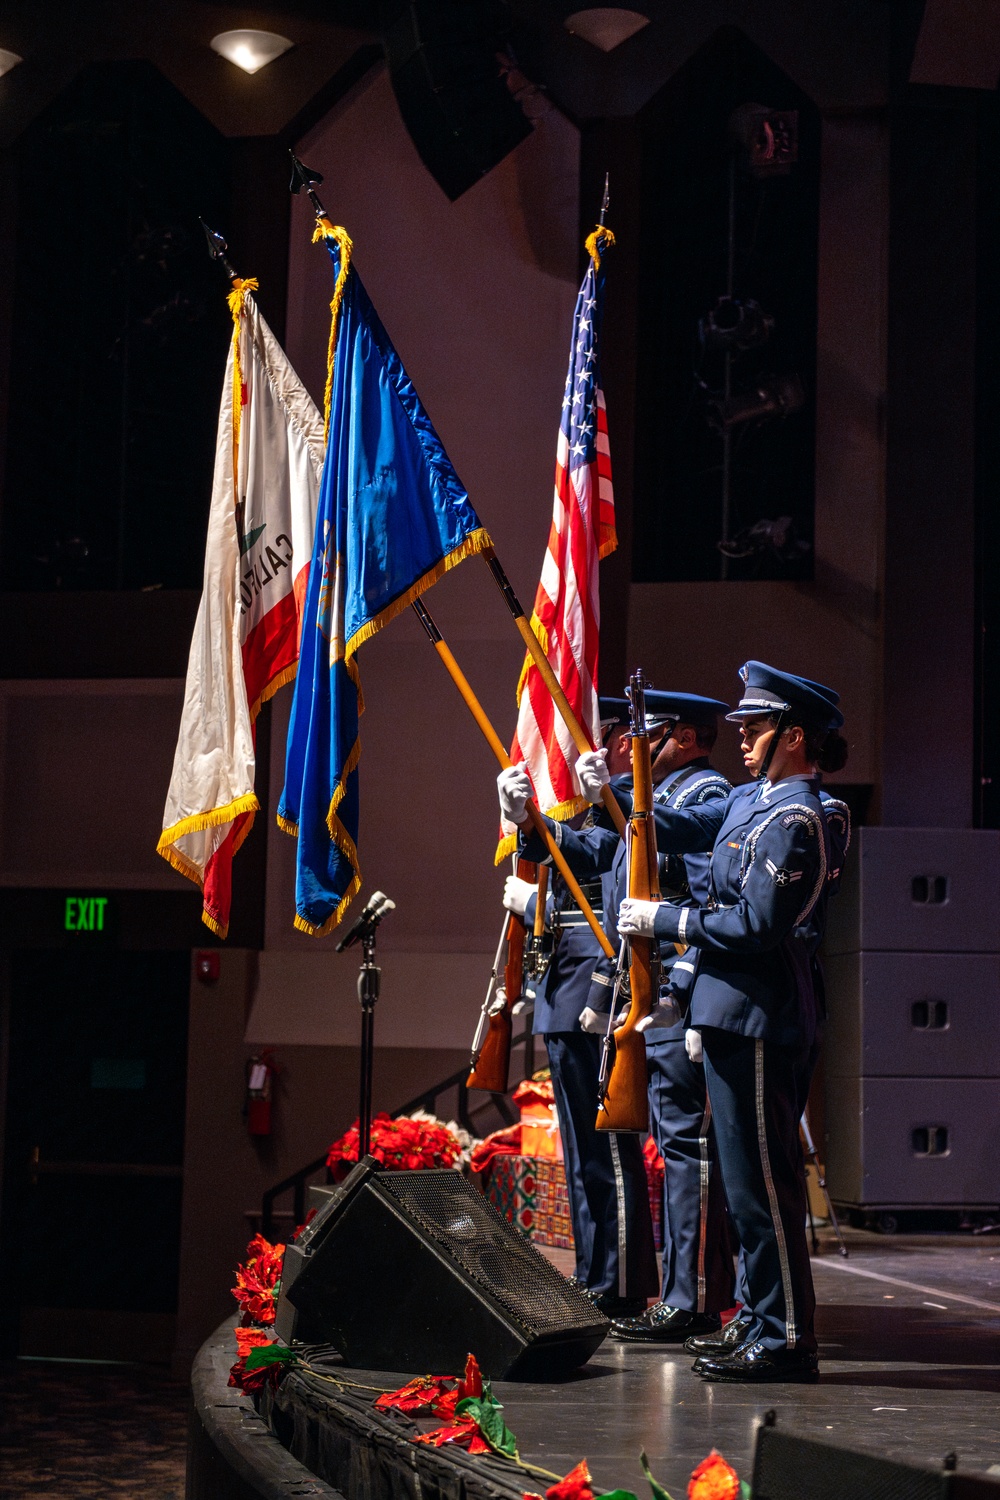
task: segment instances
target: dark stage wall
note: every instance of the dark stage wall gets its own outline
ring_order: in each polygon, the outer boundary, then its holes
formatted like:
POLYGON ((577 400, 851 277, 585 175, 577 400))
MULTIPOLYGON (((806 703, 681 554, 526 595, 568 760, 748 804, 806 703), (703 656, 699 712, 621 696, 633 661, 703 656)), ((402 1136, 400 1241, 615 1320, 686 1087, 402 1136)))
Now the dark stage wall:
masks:
MULTIPOLYGON (((994 507, 983 435, 997 426, 983 391, 1000 388, 985 352, 995 317, 977 270, 1000 243, 982 206, 991 202, 996 95, 907 83, 921 7, 828 6, 806 25, 799 5, 691 4, 674 9, 607 58, 575 39, 532 56, 550 87, 525 94, 534 134, 453 204, 424 169, 402 122, 372 33, 295 19, 286 5, 271 23, 299 44, 274 70, 215 89, 207 62, 185 72, 184 29, 203 7, 180 7, 169 59, 143 30, 108 44, 104 56, 150 59, 227 143, 237 207, 226 229, 239 270, 261 278, 260 304, 316 397, 321 396, 330 289, 326 255, 310 244, 308 206, 286 198, 280 164, 286 144, 326 174, 326 202, 354 237, 358 266, 524 602, 533 598, 550 517, 556 424, 583 233, 590 227, 607 167, 619 248, 610 271, 604 372, 622 546, 602 567, 604 687, 618 689, 627 669, 641 663, 655 685, 734 697, 738 664, 755 655, 833 683, 843 691, 852 758, 839 779, 872 823, 970 829, 981 816, 977 692, 991 684, 976 632, 977 542, 994 507), (631 583, 644 111, 720 27, 736 27, 819 111, 814 575, 794 581, 631 583)), ((261 720, 259 788, 270 804, 237 862, 233 936, 215 987, 192 980, 178 1358, 187 1359, 225 1309, 227 1278, 261 1189, 319 1153, 355 1112, 355 963, 291 929, 293 844, 274 829, 288 691, 261 720), (262 1153, 247 1140, 240 1116, 245 1056, 270 1044, 283 1064, 274 1135, 262 1153)), ((7 592, 0 673, 0 883, 11 889, 176 890, 182 882, 155 854, 196 592, 7 592)), ((379 885, 398 902, 381 935, 386 982, 377 1025, 376 1102, 392 1106, 455 1068, 469 1042, 499 927, 501 875, 491 865, 496 823, 492 761, 415 624, 404 618, 363 648, 362 861, 368 890, 379 885)), ((504 738, 513 730, 520 645, 483 566, 473 559, 435 588, 434 613, 504 738)), ((66 59, 30 100, 27 67, 0 81, 14 139, 74 76, 66 59)), ((722 731, 718 764, 739 776, 734 732, 722 731)), ((189 913, 182 947, 216 946, 189 913)), ((16 263, 14 228, 4 219, 0 266, 16 263)), ((2 179, 3 202, 16 202, 13 155, 2 179)), ((13 373, 0 359, 0 405, 13 373)), ((0 328, 11 321, 9 278, 0 328)))

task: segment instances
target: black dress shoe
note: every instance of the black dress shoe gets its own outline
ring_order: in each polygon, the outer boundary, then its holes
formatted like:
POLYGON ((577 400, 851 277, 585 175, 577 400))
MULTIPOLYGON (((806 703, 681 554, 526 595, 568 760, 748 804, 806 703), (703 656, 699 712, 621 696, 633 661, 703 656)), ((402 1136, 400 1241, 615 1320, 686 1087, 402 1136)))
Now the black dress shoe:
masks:
POLYGON ((610 1290, 599 1292, 587 1289, 586 1294, 595 1307, 607 1317, 613 1320, 633 1317, 645 1310, 647 1299, 643 1297, 622 1297, 610 1290))
POLYGON ((730 1353, 713 1356, 705 1355, 695 1361, 692 1370, 707 1380, 718 1382, 763 1383, 787 1382, 813 1383, 819 1380, 817 1355, 814 1351, 795 1348, 771 1350, 758 1341, 737 1346, 730 1353))
POLYGON ((720 1317, 714 1314, 695 1313, 658 1302, 635 1317, 616 1319, 612 1324, 611 1334, 614 1338, 625 1341, 649 1343, 681 1343, 692 1334, 717 1332, 720 1327, 720 1317))
POLYGON ((687 1337, 684 1346, 686 1351, 697 1356, 705 1355, 716 1356, 733 1349, 744 1341, 752 1324, 752 1318, 748 1315, 731 1319, 719 1332, 687 1337))

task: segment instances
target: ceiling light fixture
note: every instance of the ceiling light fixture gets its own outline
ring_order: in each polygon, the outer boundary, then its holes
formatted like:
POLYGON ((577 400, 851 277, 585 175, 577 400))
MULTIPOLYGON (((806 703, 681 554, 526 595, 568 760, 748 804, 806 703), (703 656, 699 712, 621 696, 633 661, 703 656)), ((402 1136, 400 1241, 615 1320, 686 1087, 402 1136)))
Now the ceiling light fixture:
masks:
POLYGON ((566 30, 606 53, 610 52, 650 23, 650 17, 635 10, 611 6, 605 7, 597 6, 577 11, 566 17, 563 23, 566 30))
POLYGON ((221 33, 212 38, 210 45, 214 51, 247 73, 252 75, 292 48, 293 43, 283 36, 265 31, 250 29, 239 29, 221 33))
POLYGON ((23 58, 15 52, 0 48, 0 77, 10 71, 20 63, 23 62, 23 58))

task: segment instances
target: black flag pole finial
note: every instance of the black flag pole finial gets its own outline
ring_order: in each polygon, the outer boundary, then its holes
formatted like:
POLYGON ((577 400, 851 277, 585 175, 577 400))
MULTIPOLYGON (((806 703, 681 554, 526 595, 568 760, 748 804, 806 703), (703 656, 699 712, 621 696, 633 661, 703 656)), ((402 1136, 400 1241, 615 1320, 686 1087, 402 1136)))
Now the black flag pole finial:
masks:
POLYGON ((327 218, 326 211, 314 188, 323 182, 323 174, 306 167, 290 149, 289 153, 292 165, 292 176, 289 189, 294 195, 302 191, 306 192, 314 209, 317 218, 327 218))
POLYGON ((604 188, 599 220, 599 225, 604 228, 609 202, 609 173, 606 172, 604 188))
POLYGON ((228 249, 228 243, 220 233, 210 228, 203 218, 199 216, 199 220, 206 238, 208 251, 211 258, 219 262, 232 282, 239 279, 235 270, 229 261, 225 253, 228 249))

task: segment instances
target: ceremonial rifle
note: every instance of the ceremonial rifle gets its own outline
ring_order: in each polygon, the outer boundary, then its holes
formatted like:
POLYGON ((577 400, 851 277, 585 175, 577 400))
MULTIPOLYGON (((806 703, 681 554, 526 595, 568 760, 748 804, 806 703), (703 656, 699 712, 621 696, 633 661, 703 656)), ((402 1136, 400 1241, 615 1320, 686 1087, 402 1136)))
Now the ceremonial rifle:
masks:
MULTIPOLYGON (((473 1044, 470 1074, 466 1086, 492 1092, 506 1093, 508 1086, 512 1031, 512 1009, 522 994, 527 927, 523 916, 511 913, 505 925, 473 1044), (497 984, 498 972, 505 937, 507 949, 502 986, 497 984)), ((536 877, 536 865, 519 859, 516 863, 516 875, 522 879, 533 881, 536 877)))
MULTIPOLYGON (((656 938, 632 937, 628 943, 629 1008, 623 1024, 613 1029, 614 1057, 609 1070, 602 1066, 596 1129, 604 1131, 647 1132, 649 1122, 646 1050, 644 1038, 636 1029, 637 1023, 651 1014, 657 1003, 659 983, 659 944, 656 938)), ((645 678, 640 668, 630 679, 633 802, 627 838, 628 894, 632 899, 659 900, 658 875, 649 738, 645 720, 645 678)), ((624 969, 624 945, 618 968, 624 969)), ((614 1003, 609 1031, 613 1025, 614 1003)))

